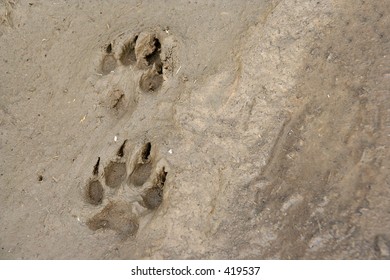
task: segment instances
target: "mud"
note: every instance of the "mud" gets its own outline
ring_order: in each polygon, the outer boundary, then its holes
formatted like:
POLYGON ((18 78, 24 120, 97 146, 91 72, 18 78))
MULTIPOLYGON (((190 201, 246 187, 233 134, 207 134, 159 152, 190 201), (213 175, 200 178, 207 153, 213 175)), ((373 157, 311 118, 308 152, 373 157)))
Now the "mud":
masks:
POLYGON ((142 1, 33 1, 1 0, 0 5, 1 74, 0 115, 0 259, 390 259, 390 151, 390 91, 390 2, 381 0, 363 1, 258 0, 254 1, 142 1))

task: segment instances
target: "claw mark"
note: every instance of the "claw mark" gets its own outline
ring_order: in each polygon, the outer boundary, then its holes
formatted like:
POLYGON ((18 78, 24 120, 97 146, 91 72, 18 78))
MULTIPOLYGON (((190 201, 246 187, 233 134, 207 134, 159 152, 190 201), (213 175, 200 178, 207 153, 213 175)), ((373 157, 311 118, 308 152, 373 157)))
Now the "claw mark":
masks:
POLYGON ((122 158, 124 155, 124 150, 127 140, 128 139, 124 140, 123 144, 122 144, 117 153, 117 156, 122 158))
POLYGON ((142 150, 141 155, 141 159, 142 163, 145 163, 150 160, 150 156, 151 148, 151 143, 149 142, 145 144, 142 150))
POLYGON ((112 52, 112 44, 111 43, 107 45, 106 49, 106 53, 109 54, 112 52))
POLYGON ((98 175, 99 171, 100 156, 99 158, 98 156, 98 159, 95 165, 94 166, 93 171, 93 175, 98 175))
POLYGON ((159 188, 163 188, 165 184, 166 179, 168 172, 165 171, 165 167, 164 166, 157 176, 156 181, 156 186, 161 187, 159 188))

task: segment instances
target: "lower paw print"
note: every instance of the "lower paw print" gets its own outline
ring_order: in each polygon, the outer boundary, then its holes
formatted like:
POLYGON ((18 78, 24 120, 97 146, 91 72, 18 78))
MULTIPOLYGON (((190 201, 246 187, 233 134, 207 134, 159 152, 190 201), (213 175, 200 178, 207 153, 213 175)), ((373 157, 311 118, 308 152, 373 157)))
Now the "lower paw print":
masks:
POLYGON ((164 189, 167 173, 164 166, 158 171, 155 170, 155 164, 152 151, 152 144, 149 142, 143 145, 133 157, 133 162, 126 163, 126 148, 127 141, 124 141, 122 145, 118 150, 115 158, 107 163, 101 175, 99 171, 100 156, 93 168, 93 177, 90 179, 85 188, 85 202, 93 207, 97 207, 101 208, 98 212, 88 219, 86 225, 93 231, 104 231, 108 230, 116 232, 121 239, 136 235, 140 226, 140 217, 148 214, 158 209, 163 200, 164 194, 164 189), (129 171, 128 166, 133 166, 129 171))

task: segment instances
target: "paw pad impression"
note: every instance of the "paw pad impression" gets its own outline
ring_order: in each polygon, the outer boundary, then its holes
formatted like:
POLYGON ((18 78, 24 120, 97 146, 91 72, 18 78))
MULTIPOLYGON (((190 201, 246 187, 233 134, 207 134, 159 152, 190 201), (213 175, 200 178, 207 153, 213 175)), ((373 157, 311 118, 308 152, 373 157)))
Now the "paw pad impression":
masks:
POLYGON ((100 156, 93 168, 93 176, 88 182, 85 188, 85 199, 88 204, 95 207, 102 207, 102 209, 88 219, 87 223, 88 228, 94 231, 107 229, 115 231, 121 238, 125 238, 135 235, 139 228, 139 217, 133 212, 133 204, 137 203, 143 207, 144 211, 154 211, 160 206, 163 200, 163 194, 167 173, 164 167, 157 173, 152 185, 145 184, 154 172, 154 161, 152 155, 152 145, 149 141, 141 147, 137 154, 133 170, 127 178, 127 166, 125 162, 120 162, 125 155, 127 140, 125 140, 116 153, 116 159, 109 162, 104 168, 103 175, 99 175, 100 156), (125 196, 118 197, 116 194, 121 186, 126 190, 133 187, 139 194, 137 197, 141 198, 137 201, 126 201, 125 196), (113 198, 105 204, 105 189, 113 198))

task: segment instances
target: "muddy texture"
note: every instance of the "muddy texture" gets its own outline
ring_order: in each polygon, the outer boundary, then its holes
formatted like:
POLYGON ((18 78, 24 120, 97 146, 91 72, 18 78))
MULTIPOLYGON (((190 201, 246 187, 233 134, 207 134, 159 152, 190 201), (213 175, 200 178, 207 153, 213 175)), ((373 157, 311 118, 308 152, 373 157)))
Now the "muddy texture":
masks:
POLYGON ((379 0, 366 1, 344 0, 321 1, 299 0, 215 1, 115 1, 115 6, 111 2, 81 1, 34 1, 2 0, 0 4, 0 85, 0 227, 1 259, 390 259, 390 98, 390 2, 379 0))

